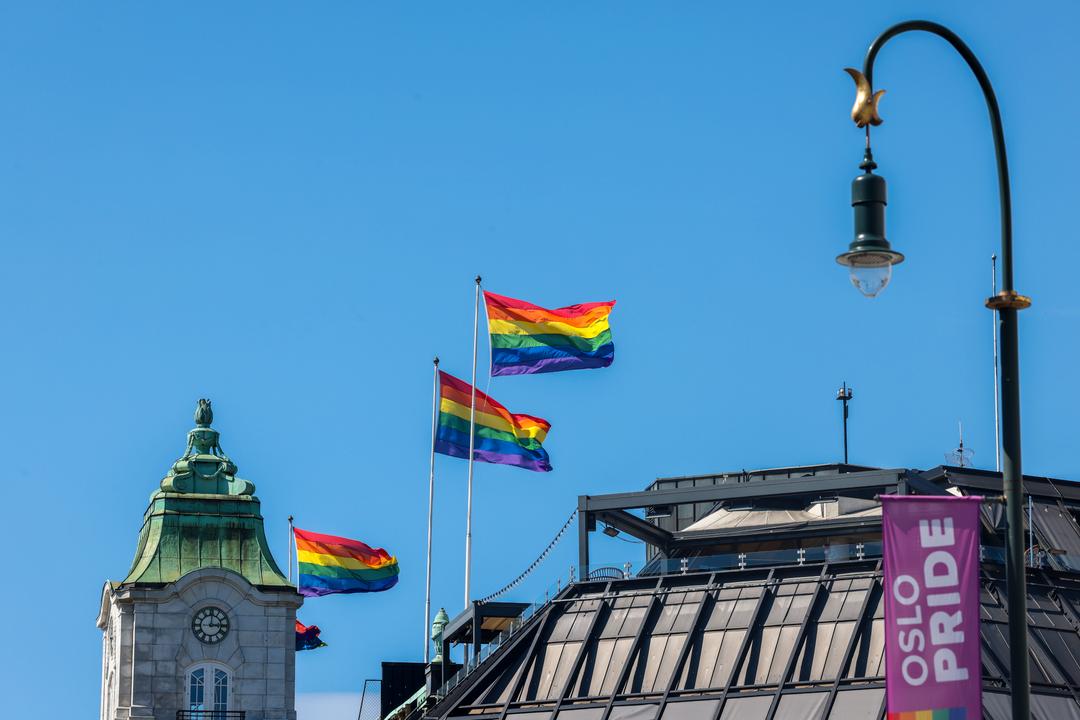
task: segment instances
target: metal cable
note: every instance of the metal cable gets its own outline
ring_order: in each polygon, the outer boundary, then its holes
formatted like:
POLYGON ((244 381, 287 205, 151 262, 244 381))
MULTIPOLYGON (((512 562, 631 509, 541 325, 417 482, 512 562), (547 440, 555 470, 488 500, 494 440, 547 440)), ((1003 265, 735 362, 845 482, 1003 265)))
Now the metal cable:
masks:
POLYGON ((519 584, 534 570, 540 565, 554 547, 556 546, 570 526, 577 514, 577 509, 575 509, 553 539, 538 557, 520 574, 513 580, 502 588, 478 601, 480 603, 488 602, 504 594, 519 584))

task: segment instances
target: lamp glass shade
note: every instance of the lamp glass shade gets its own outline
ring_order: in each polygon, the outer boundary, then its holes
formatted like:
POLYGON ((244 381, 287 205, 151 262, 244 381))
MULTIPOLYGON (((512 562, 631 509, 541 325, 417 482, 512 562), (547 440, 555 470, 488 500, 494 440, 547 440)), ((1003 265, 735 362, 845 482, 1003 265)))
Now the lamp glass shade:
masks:
POLYGON ((849 268, 851 281, 855 288, 866 297, 871 298, 875 297, 886 288, 891 278, 892 268, 891 264, 870 266, 851 265, 849 268))

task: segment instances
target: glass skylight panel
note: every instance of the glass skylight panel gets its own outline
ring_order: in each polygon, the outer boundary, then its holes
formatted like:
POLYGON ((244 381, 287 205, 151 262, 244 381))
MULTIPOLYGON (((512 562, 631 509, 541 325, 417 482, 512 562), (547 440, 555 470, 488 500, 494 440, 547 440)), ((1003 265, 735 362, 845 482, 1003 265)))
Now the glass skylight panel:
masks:
POLYGON ((814 720, 818 718, 828 699, 828 692, 809 692, 795 693, 787 692, 782 695, 773 720, 814 720))
POLYGON ((884 688, 864 689, 855 689, 843 688, 838 692, 828 720, 880 720, 884 697, 884 688))
POLYGON ((724 706, 720 720, 765 720, 772 701, 772 695, 746 697, 730 696, 724 706))
POLYGON ((709 720, 714 717, 719 706, 719 699, 707 700, 669 701, 665 707, 660 720, 709 720))
POLYGON ((655 720, 660 705, 658 704, 617 705, 613 706, 608 720, 655 720))

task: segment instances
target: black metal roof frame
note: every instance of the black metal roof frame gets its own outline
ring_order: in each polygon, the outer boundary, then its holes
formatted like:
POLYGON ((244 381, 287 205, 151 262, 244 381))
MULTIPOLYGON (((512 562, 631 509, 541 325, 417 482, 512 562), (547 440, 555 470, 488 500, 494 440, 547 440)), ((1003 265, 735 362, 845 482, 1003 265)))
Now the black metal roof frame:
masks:
MULTIPOLYGON (((1002 484, 1001 473, 970 468, 949 466, 938 466, 918 473, 929 482, 938 483, 946 482, 955 486, 993 493, 1000 493, 1002 484)), ((1043 476, 1025 475, 1023 482, 1025 495, 1063 499, 1080 502, 1080 483, 1043 476)))
POLYGON ((882 490, 895 489, 898 484, 908 479, 909 471, 905 469, 878 469, 832 475, 820 475, 781 479, 754 480, 688 488, 669 488, 654 490, 593 496, 584 495, 579 497, 579 508, 588 511, 639 509, 654 505, 675 505, 749 498, 803 495, 818 495, 823 498, 835 496, 839 492, 882 490))
MULTIPOLYGON (((756 702, 754 717, 776 720, 798 703, 813 703, 815 717, 841 719, 856 696, 844 694, 872 689, 875 709, 862 708, 878 718, 884 713, 882 651, 880 560, 867 560, 578 583, 567 588, 473 673, 424 714, 429 718, 475 717, 479 720, 518 720, 534 711, 554 720, 621 720, 640 710, 643 718, 684 718, 679 707, 665 715, 667 706, 684 703, 687 709, 710 709, 704 720, 726 719, 726 702, 756 702), (752 602, 739 623, 722 632, 743 632, 727 658, 721 684, 696 685, 690 678, 700 674, 705 635, 725 626, 712 624, 720 601, 753 590, 742 602, 752 602), (595 664, 604 637, 626 644, 607 672, 618 674, 598 696, 587 689, 596 685, 595 664), (612 636, 613 614, 620 608, 640 608, 631 635, 612 636), (587 617, 580 633, 559 635, 556 628, 576 628, 570 615, 587 617), (557 648, 574 647, 555 656, 556 677, 550 677, 547 657, 557 648), (828 654, 824 673, 806 675, 811 661, 817 663, 828 654), (666 638, 682 637, 669 659, 666 638), (826 607, 842 607, 843 614, 824 617, 826 607), (823 635, 823 628, 833 622, 837 634, 823 635), (655 683, 641 676, 653 667, 655 683)), ((1051 714, 1063 708, 1080 715, 1080 575, 1045 571, 1029 571, 1032 604, 1029 622, 1033 687, 1043 704, 1035 715, 1040 720, 1072 716, 1051 714)), ((1004 646, 1005 609, 1000 597, 1003 576, 1000 567, 984 564, 982 581, 984 689, 989 694, 1008 691, 1008 653, 1004 646)), ((993 702, 987 702, 987 718, 1005 720, 993 702)))
MULTIPOLYGON (((587 579, 590 565, 588 537, 599 521, 643 541, 664 556, 670 556, 675 545, 687 548, 747 534, 746 528, 693 532, 672 532, 628 512, 654 506, 674 506, 797 497, 810 501, 841 496, 868 496, 891 493, 944 494, 948 485, 993 495, 1001 494, 1001 473, 941 465, 925 471, 903 469, 865 469, 860 466, 840 465, 821 465, 763 470, 727 474, 658 479, 645 491, 579 497, 578 508, 579 579, 587 579), (663 483, 723 479, 722 483, 685 487, 666 488, 663 483)), ((753 529, 755 537, 776 539, 827 535, 837 531, 854 532, 873 529, 881 524, 878 518, 832 518, 819 522, 753 529)), ((1080 503, 1080 483, 1037 476, 1024 476, 1025 495, 1080 503)))
POLYGON ((474 652, 478 652, 481 644, 489 642, 499 631, 484 630, 483 621, 488 618, 517 619, 529 607, 529 603, 500 601, 474 602, 449 622, 442 632, 444 654, 450 644, 465 644, 473 646, 474 652))
MULTIPOLYGON (((682 539, 626 511, 660 505, 682 505, 702 503, 715 503, 734 500, 800 496, 808 498, 827 499, 841 494, 872 495, 898 492, 907 494, 909 484, 916 483, 918 491, 937 494, 943 491, 917 474, 904 469, 877 469, 835 474, 801 475, 794 477, 740 481, 695 487, 671 488, 593 496, 585 495, 579 496, 578 508, 579 580, 587 580, 589 572, 589 532, 595 531, 598 520, 647 543, 664 555, 668 555, 674 543, 682 539)), ((801 472, 811 468, 798 468, 789 470, 801 472)))
MULTIPOLYGON (((717 484, 665 488, 664 482, 720 478, 716 475, 659 480, 644 492, 579 497, 579 560, 582 580, 564 589, 423 713, 427 718, 490 720, 730 720, 732 713, 767 720, 795 717, 846 718, 855 706, 868 717, 884 716, 884 661, 873 662, 883 652, 881 567, 878 558, 804 563, 740 569, 682 569, 684 573, 589 581, 588 535, 602 521, 667 553, 743 538, 784 540, 878 531, 881 520, 870 515, 761 527, 673 533, 628 511, 659 505, 675 506, 790 497, 813 500, 895 493, 943 494, 948 486, 988 495, 1000 495, 1000 473, 944 466, 923 470, 809 466, 731 475, 717 484), (739 647, 714 647, 716 668, 726 662, 726 681, 701 684, 699 655, 716 629, 714 617, 718 604, 734 590, 740 602, 754 602, 741 617, 739 647), (610 635, 619 608, 638 608, 632 634, 610 635), (849 628, 840 634, 840 620, 821 620, 826 606, 836 609, 838 591, 849 628), (775 615, 780 599, 799 597, 801 615, 775 615), (602 643, 618 641, 622 650, 609 649, 600 680, 596 675, 602 643), (810 658, 833 668, 832 674, 806 675, 810 658), (822 640, 823 627, 831 623, 837 636, 822 640), (662 629, 661 618, 684 625, 662 629)), ((1061 555, 1048 557, 1042 570, 1029 569, 1029 615, 1034 717, 1039 720, 1080 719, 1080 483, 1025 476, 1025 490, 1038 510, 1033 530, 1040 546, 1050 551, 1057 542, 1061 555)), ((1008 662, 1005 607, 1001 600, 1002 568, 984 562, 982 579, 984 715, 989 720, 1007 718, 1008 662)), ((447 629, 454 637, 471 635, 476 621, 462 613, 447 629)), ((991 506, 986 507, 987 530, 994 531, 991 506)))
POLYGON ((818 464, 760 469, 708 474, 700 474, 681 476, 666 476, 655 480, 647 487, 645 491, 654 491, 669 483, 688 480, 717 479, 735 482, 743 482, 755 479, 774 479, 782 477, 806 477, 833 474, 843 474, 855 472, 879 470, 875 467, 841 463, 818 464))

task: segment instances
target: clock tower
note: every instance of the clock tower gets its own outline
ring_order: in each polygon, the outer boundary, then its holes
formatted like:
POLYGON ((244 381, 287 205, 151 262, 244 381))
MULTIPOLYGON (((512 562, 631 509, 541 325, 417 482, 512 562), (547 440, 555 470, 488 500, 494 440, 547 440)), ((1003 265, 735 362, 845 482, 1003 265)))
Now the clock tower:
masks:
POLYGON ((273 559, 266 541, 260 507, 252 482, 237 477, 237 468, 221 448, 209 400, 200 400, 184 456, 176 461, 149 500, 131 569, 122 581, 105 583, 97 625, 103 632, 101 720, 152 718, 161 720, 295 720, 295 615, 303 600, 273 559))

